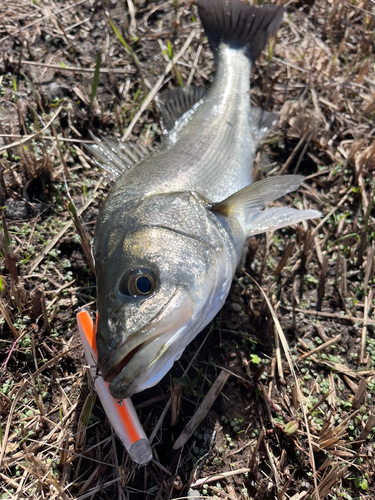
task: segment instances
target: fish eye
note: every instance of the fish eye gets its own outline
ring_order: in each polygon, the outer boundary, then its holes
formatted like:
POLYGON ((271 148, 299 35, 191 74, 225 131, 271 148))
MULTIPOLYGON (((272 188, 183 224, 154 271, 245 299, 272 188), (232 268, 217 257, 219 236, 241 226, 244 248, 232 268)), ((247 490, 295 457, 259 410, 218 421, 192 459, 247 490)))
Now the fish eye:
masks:
POLYGON ((145 295, 151 293, 153 285, 153 282, 150 276, 142 275, 136 278, 135 283, 135 287, 137 291, 141 294, 145 295))
POLYGON ((122 295, 129 296, 147 296, 151 294, 155 289, 155 280, 152 271, 144 268, 141 268, 136 270, 132 270, 126 273, 121 280, 119 284, 119 291, 122 295))

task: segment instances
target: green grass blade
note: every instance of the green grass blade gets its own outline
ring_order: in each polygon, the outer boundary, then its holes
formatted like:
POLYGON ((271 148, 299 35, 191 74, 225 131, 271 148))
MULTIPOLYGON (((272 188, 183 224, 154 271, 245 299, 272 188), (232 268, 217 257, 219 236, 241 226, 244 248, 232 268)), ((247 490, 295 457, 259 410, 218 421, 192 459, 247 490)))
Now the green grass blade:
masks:
POLYGON ((87 426, 91 414, 94 408, 96 402, 97 394, 95 391, 91 391, 85 402, 83 411, 81 419, 84 426, 87 426))
POLYGON ((168 40, 167 45, 167 53, 168 57, 172 63, 173 67, 178 83, 180 87, 184 87, 184 83, 181 75, 179 71, 173 61, 173 49, 170 40, 168 40))
POLYGON ((169 59, 172 60, 173 58, 173 53, 172 46, 170 40, 168 40, 167 45, 167 51, 169 59))
POLYGON ((133 52, 131 48, 125 40, 123 36, 121 34, 118 29, 113 22, 109 15, 106 12, 106 17, 113 31, 118 39, 125 49, 126 52, 130 55, 132 55, 132 51, 133 52))
POLYGON ((127 54, 131 56, 132 57, 135 64, 140 72, 141 74, 141 67, 140 62, 138 57, 132 48, 126 41, 112 20, 107 12, 106 11, 105 15, 113 31, 120 42, 124 48, 127 54))

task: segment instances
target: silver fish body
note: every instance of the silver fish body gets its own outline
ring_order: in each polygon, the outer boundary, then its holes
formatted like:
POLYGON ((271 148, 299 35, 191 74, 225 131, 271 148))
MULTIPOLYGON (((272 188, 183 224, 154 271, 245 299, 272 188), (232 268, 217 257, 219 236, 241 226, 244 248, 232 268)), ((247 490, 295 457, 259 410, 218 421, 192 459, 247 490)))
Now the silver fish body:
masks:
POLYGON ((249 119, 250 113, 250 90, 249 85, 251 69, 251 62, 243 52, 227 45, 221 44, 218 56, 218 68, 213 85, 207 97, 201 105, 182 119, 169 134, 163 145, 159 149, 122 176, 117 182, 106 201, 107 217, 111 211, 122 210, 123 204, 130 200, 165 193, 184 191, 197 191, 212 201, 220 201, 251 183, 253 156, 257 146, 252 133, 252 125, 249 119))
MULTIPOLYGON (((222 26, 222 16, 212 22, 212 0, 199 0, 200 14, 208 32, 213 24, 210 40, 215 49, 217 69, 214 83, 203 102, 199 102, 177 122, 160 148, 135 165, 121 176, 109 194, 99 215, 95 231, 94 246, 98 291, 98 310, 97 341, 100 368, 113 396, 121 399, 154 385, 165 375, 190 341, 207 325, 221 308, 229 291, 247 236, 309 218, 319 216, 319 212, 288 209, 262 210, 267 203, 297 188, 302 180, 301 176, 283 176, 251 184, 252 163, 257 144, 266 131, 250 107, 250 75, 254 57, 242 40, 232 43, 224 26, 222 37, 216 30, 222 26)), ((276 30, 283 12, 277 7, 268 14, 266 9, 261 9, 259 26, 264 40, 276 30), (271 18, 263 22, 262 16, 271 18)), ((259 9, 246 6, 237 0, 231 0, 240 19, 244 9, 252 9, 245 15, 256 16, 259 9)), ((227 27, 228 6, 226 0, 218 0, 214 9, 222 9, 224 22, 227 27)))

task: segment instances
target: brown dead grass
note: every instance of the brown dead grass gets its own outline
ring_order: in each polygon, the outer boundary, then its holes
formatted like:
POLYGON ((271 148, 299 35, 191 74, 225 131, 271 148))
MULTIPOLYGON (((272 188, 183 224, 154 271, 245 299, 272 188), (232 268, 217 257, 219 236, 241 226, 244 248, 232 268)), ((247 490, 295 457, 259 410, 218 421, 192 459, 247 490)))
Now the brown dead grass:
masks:
POLYGON ((281 1, 288 8, 284 24, 255 67, 252 79, 252 103, 281 112, 278 125, 262 146, 256 161, 256 175, 300 172, 308 177, 299 192, 287 197, 290 206, 321 209, 325 219, 251 241, 245 271, 260 282, 288 339, 298 381, 294 381, 277 337, 269 308, 257 287, 243 274, 238 274, 229 299, 209 333, 200 335, 164 382, 134 399, 147 434, 153 436, 154 461, 142 471, 133 465, 113 434, 99 404, 94 406, 75 323, 75 310, 85 304, 95 310, 95 281, 64 203, 70 197, 75 204, 80 231, 91 237, 100 201, 109 186, 81 145, 89 139, 88 130, 148 146, 160 140, 157 111, 150 96, 156 88, 178 85, 179 74, 184 82, 207 87, 214 74, 212 56, 190 2, 97 1, 86 0, 76 3, 18 0, 0 3, 0 197, 10 241, 2 225, 0 240, 1 261, 0 404, 2 439, 0 485, 2 498, 185 498, 192 484, 199 495, 235 499, 369 499, 375 496, 373 457, 374 441, 375 350, 373 300, 375 232, 373 210, 375 155, 375 81, 374 52, 375 4, 373 0, 281 1), (183 448, 173 452, 173 445, 223 367, 232 374, 210 413, 183 448), (101 76, 93 105, 89 104, 98 48, 102 51, 101 76), (132 49, 126 52, 104 16, 106 11, 132 49), (177 59, 171 64, 165 52, 169 39, 177 59), (169 395, 171 386, 174 424, 170 424, 169 395), (193 358, 187 377, 181 377, 193 358))

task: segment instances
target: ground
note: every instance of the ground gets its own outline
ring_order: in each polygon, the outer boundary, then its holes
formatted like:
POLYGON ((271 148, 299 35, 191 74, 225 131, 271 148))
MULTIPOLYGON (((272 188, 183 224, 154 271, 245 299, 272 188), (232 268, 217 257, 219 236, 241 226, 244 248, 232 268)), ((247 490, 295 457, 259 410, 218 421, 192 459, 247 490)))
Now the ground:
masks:
POLYGON ((300 172, 307 177, 300 190, 282 200, 291 207, 320 209, 324 218, 251 239, 244 269, 236 274, 228 300, 216 319, 189 346, 181 359, 159 385, 132 398, 147 435, 158 429, 153 442, 154 461, 142 469, 134 465, 112 431, 99 402, 94 403, 75 320, 76 309, 84 305, 95 313, 95 276, 90 264, 89 246, 99 209, 111 185, 83 145, 91 140, 89 133, 153 147, 163 140, 155 101, 143 105, 151 91, 189 84, 208 88, 214 77, 213 58, 198 19, 196 6, 189 1, 83 0, 78 2, 14 0, 0 3, 0 200, 3 215, 0 240, 1 261, 0 390, 1 435, 0 484, 2 498, 96 498, 163 499, 196 496, 236 499, 369 499, 375 496, 374 438, 375 350, 373 299, 375 223, 373 201, 375 158, 375 72, 374 55, 375 2, 371 0, 280 0, 286 9, 283 25, 259 59, 252 74, 252 103, 280 113, 279 121, 261 147, 254 165, 254 177, 300 172), (183 447, 175 451, 172 446, 223 369, 230 376, 206 417, 183 447))

